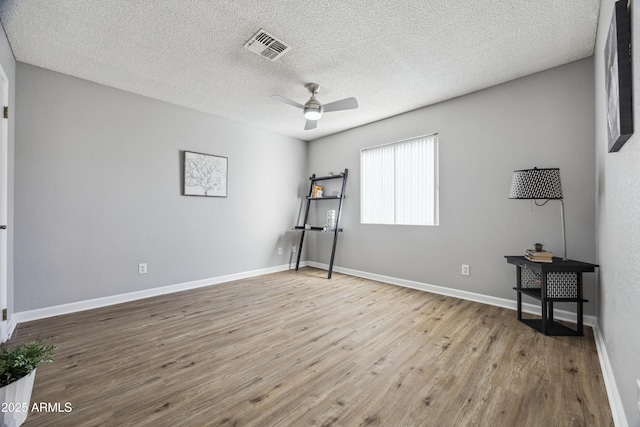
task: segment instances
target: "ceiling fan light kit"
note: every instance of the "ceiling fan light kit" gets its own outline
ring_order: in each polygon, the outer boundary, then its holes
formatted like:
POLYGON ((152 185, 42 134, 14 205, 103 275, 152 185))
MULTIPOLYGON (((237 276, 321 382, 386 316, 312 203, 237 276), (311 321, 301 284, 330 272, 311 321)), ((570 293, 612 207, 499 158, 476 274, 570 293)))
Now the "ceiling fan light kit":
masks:
POLYGON ((320 108, 317 109, 313 108, 305 107, 304 114, 305 118, 308 120, 317 120, 321 118, 322 113, 322 109, 320 108))
POLYGON ((322 105, 313 97, 304 107, 304 117, 308 120, 316 120, 320 119, 322 115, 323 109, 322 105))
POLYGON ((308 130, 316 128, 317 124, 316 122, 322 117, 323 112, 342 111, 340 110, 354 109, 358 108, 357 100, 353 97, 344 99, 327 104, 323 106, 317 99, 315 96, 319 90, 319 85, 314 83, 310 83, 305 86, 311 94, 311 98, 303 105, 289 99, 276 95, 271 96, 270 98, 298 108, 303 109, 303 113, 306 120, 304 129, 308 130))

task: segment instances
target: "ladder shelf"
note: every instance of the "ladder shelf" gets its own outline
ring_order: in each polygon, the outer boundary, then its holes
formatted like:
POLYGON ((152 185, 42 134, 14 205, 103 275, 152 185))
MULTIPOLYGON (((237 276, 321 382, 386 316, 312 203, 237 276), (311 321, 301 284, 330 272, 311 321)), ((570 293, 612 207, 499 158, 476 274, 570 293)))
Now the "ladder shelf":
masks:
POLYGON ((299 267, 305 235, 308 231, 316 232, 329 233, 333 233, 333 242, 327 279, 331 279, 337 243, 338 233, 344 230, 339 227, 342 209, 342 205, 345 197, 346 182, 348 174, 348 169, 343 170, 345 171, 335 175, 331 175, 318 177, 314 174, 309 178, 310 182, 309 191, 306 200, 307 202, 304 217, 304 222, 302 226, 295 226, 292 230, 300 231, 301 234, 295 270, 297 271, 299 267), (321 200, 338 200, 338 206, 335 221, 335 227, 323 227, 315 226, 305 227, 309 218, 309 213, 312 201, 319 201, 321 200), (342 187, 339 195, 334 195, 318 197, 314 197, 314 187, 318 181, 333 180, 342 179, 342 187))

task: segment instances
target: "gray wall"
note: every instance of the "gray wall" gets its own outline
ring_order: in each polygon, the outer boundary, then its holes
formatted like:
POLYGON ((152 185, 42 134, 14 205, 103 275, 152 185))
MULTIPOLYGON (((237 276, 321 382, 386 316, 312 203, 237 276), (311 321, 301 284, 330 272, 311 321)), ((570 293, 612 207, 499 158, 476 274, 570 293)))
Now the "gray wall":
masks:
POLYGON ((297 234, 286 232, 294 223, 300 201, 298 192, 306 180, 307 143, 219 118, 24 64, 18 62, 15 173, 15 309, 22 311, 288 264, 290 246, 297 234), (181 149, 229 157, 228 198, 187 197, 181 195, 181 149), (138 276, 137 264, 147 262, 149 274, 138 276), (285 255, 277 255, 278 246, 284 247, 285 255))
MULTIPOLYGON (((631 426, 640 426, 640 415, 637 408, 636 381, 640 376, 640 268, 638 257, 640 250, 640 138, 640 72, 637 65, 640 57, 640 28, 636 24, 632 32, 632 57, 634 62, 633 81, 634 134, 617 153, 608 153, 604 61, 604 48, 613 10, 614 0, 602 0, 594 59, 595 81, 595 142, 597 185, 597 219, 596 224, 598 248, 597 258, 600 265, 600 291, 598 311, 598 321, 627 419, 631 426)), ((640 23, 640 9, 633 7, 632 23, 640 23)))
POLYGON ((11 316, 14 310, 14 270, 13 266, 14 254, 13 248, 14 234, 14 214, 13 210, 14 198, 14 170, 15 128, 15 102, 16 62, 6 36, 2 27, 0 33, 0 62, 9 80, 9 105, 10 111, 8 123, 8 151, 7 155, 8 171, 7 170, 8 180, 7 185, 8 189, 7 200, 8 204, 7 209, 7 251, 7 295, 8 299, 7 303, 9 316, 11 316))
MULTIPOLYGON (((348 168, 350 173, 342 223, 345 231, 340 237, 336 261, 337 266, 514 300, 515 268, 507 264, 502 255, 518 255, 537 241, 544 243, 546 248, 559 254, 561 250, 560 203, 551 201, 545 207, 533 207, 529 201, 507 199, 512 170, 533 167, 559 167, 565 196, 568 254, 570 258, 590 262, 595 261, 594 136, 593 65, 589 58, 465 96, 311 142, 309 150, 309 172, 322 174, 348 168), (363 148, 430 133, 439 133, 440 151, 440 226, 389 226, 360 224, 359 191, 360 183, 359 152, 363 148), (461 264, 470 264, 470 277, 461 276, 461 264)), ((309 246, 309 260, 328 264, 330 239, 315 235, 309 246)), ((585 275, 586 296, 592 301, 584 307, 586 313, 595 314, 595 275, 585 275)), ((559 305, 560 309, 573 310, 571 305, 559 305)), ((324 205, 318 214, 321 218, 326 212, 324 205)))

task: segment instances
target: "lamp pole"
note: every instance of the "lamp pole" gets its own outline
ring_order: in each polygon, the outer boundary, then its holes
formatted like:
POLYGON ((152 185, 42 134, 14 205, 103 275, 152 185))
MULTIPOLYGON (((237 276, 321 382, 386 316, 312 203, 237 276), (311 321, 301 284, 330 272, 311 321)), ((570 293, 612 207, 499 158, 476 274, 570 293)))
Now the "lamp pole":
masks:
POLYGON ((563 199, 560 199, 561 205, 561 218, 562 228, 563 248, 563 260, 567 260, 566 238, 565 225, 565 220, 564 203, 563 199))

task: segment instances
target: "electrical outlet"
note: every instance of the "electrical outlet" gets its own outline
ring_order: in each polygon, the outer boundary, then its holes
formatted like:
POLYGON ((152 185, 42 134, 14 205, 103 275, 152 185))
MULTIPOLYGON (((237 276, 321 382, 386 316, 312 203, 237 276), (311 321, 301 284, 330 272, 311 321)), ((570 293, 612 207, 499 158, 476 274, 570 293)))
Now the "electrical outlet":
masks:
POLYGON ((146 274, 147 274, 147 264, 145 263, 140 263, 138 266, 138 271, 139 275, 146 274))
POLYGON ((282 255, 283 254, 283 250, 280 246, 278 249, 278 255, 282 255))
POLYGON ((470 274, 470 269, 469 265, 462 264, 461 274, 464 276, 469 276, 470 274))
POLYGON ((297 250, 295 245, 293 245, 292 248, 292 253, 296 253, 296 249, 297 250))

